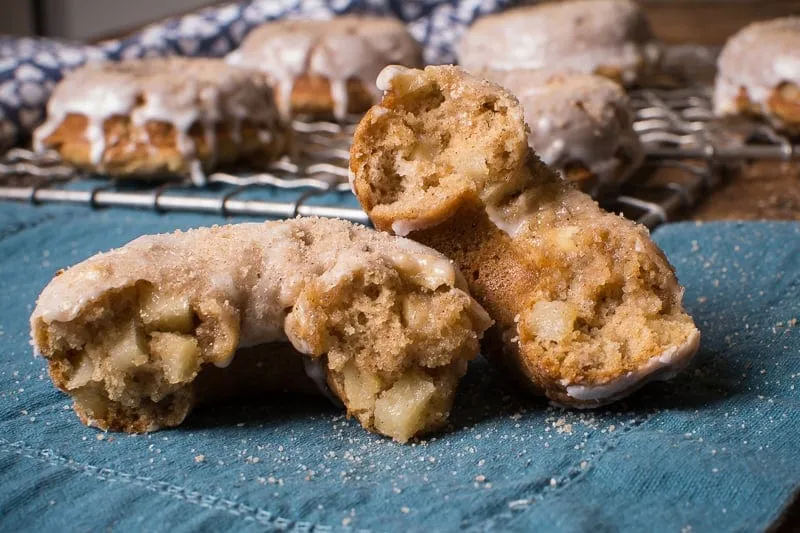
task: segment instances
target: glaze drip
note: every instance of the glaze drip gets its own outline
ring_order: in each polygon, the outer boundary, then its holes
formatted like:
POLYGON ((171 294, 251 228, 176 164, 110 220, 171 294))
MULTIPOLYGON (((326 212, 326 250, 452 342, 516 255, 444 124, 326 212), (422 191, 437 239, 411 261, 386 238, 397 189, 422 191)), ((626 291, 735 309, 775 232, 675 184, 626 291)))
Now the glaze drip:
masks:
POLYGON ((484 70, 539 69, 580 72, 588 74, 597 73, 607 66, 618 69, 621 80, 626 86, 638 82, 642 72, 651 69, 660 56, 660 50, 642 10, 631 0, 577 0, 569 2, 551 3, 519 8, 479 19, 467 32, 459 45, 459 62, 465 69, 477 72, 484 70))
POLYGON ((257 69, 266 73, 275 88, 281 113, 285 117, 292 115, 292 94, 296 83, 302 76, 320 76, 328 80, 333 105, 332 113, 339 121, 345 118, 350 107, 348 83, 351 79, 359 81, 376 102, 382 95, 374 81, 383 67, 396 63, 412 66, 419 64, 421 51, 419 45, 407 32, 401 22, 390 18, 345 16, 326 21, 302 20, 277 21, 263 25, 249 34, 240 48, 227 56, 226 60, 229 64, 257 69))
POLYGON ((769 115, 768 99, 773 91, 784 83, 792 83, 800 87, 800 17, 786 17, 749 25, 728 40, 720 55, 714 94, 714 109, 717 114, 735 114, 740 111, 736 101, 741 89, 746 90, 748 99, 761 113, 769 115))
POLYGON ((230 66, 219 60, 196 58, 160 58, 88 65, 69 74, 57 86, 48 104, 48 120, 34 133, 34 148, 40 151, 46 149, 48 139, 64 122, 69 115, 81 115, 88 121, 83 135, 89 144, 90 162, 100 171, 104 171, 104 155, 116 140, 105 132, 106 121, 114 117, 128 118, 142 132, 137 142, 152 148, 146 126, 151 123, 166 123, 174 130, 176 148, 186 161, 185 171, 197 185, 205 182, 204 169, 197 156, 197 147, 190 132, 193 127, 201 127, 203 138, 211 154, 206 166, 212 166, 217 156, 217 127, 224 123, 232 125, 232 137, 241 139, 241 123, 246 120, 268 134, 278 123, 279 119, 270 88, 259 74, 230 66))

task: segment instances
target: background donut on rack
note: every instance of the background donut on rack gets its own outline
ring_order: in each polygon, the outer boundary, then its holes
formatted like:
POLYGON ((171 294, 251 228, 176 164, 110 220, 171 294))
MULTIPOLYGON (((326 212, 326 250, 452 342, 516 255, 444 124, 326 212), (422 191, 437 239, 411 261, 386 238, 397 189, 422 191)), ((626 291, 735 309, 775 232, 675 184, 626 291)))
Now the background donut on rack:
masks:
POLYGON ((168 58, 137 60, 86 66, 69 74, 60 82, 48 104, 48 119, 35 131, 34 142, 36 150, 55 149, 67 163, 91 171, 122 176, 155 177, 166 175, 190 175, 195 184, 204 184, 206 171, 221 165, 245 161, 256 166, 281 156, 288 147, 290 130, 280 121, 271 90, 261 74, 230 66, 217 59, 191 58, 168 58))
POLYGON ((598 75, 569 73, 552 74, 545 71, 527 70, 483 71, 483 76, 503 86, 517 96, 524 109, 529 128, 528 144, 544 162, 559 170, 567 180, 575 182, 581 190, 596 196, 611 192, 630 177, 644 160, 644 149, 633 127, 633 115, 626 93, 617 83, 598 75))
POLYGON ((422 49, 409 33, 402 22, 393 18, 369 16, 345 16, 328 20, 290 20, 270 22, 252 31, 245 39, 241 47, 227 56, 226 61, 230 64, 264 71, 276 89, 276 96, 282 115, 307 114, 318 116, 332 116, 342 121, 348 113, 363 112, 379 99, 381 93, 375 84, 375 79, 383 67, 392 64, 419 66, 422 61, 422 49))
POLYGON ((653 34, 643 10, 633 0, 574 0, 518 8, 481 18, 472 25, 458 44, 459 64, 469 71, 521 69, 569 70, 606 76, 627 86, 639 84, 654 71, 660 54, 660 46, 653 34))

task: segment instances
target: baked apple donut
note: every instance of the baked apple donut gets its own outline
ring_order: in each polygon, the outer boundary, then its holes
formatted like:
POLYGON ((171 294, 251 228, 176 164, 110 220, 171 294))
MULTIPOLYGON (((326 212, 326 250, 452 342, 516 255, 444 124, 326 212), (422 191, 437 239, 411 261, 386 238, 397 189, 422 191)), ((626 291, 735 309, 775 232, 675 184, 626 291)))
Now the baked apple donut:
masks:
POLYGON ((410 35, 401 21, 387 17, 349 15, 327 20, 283 20, 266 23, 249 33, 239 48, 226 57, 229 64, 261 70, 266 73, 276 89, 278 102, 284 116, 295 114, 306 114, 344 119, 348 113, 362 113, 381 97, 374 81, 383 67, 392 64, 411 66, 421 66, 421 47, 410 35))
POLYGON ((559 170, 566 179, 577 184, 580 189, 597 197, 625 182, 644 160, 644 150, 633 127, 633 116, 626 93, 618 84, 606 78, 589 74, 564 73, 554 74, 542 71, 520 70, 503 71, 486 71, 483 75, 507 89, 517 97, 524 108, 526 120, 530 128, 528 143, 544 162, 559 170))
POLYGON ((467 30, 458 47, 458 60, 463 67, 471 71, 520 69, 557 71, 572 71, 606 76, 626 86, 637 84, 653 71, 661 53, 643 11, 633 0, 572 0, 517 8, 480 18, 467 30))
POLYGON ((33 346, 47 358, 53 383, 73 398, 76 412, 84 423, 104 429, 143 432, 180 424, 199 399, 195 382, 208 382, 204 375, 232 362, 238 348, 261 351, 262 360, 271 363, 276 342, 290 342, 296 357, 308 356, 312 375, 316 371, 353 416, 367 429, 403 442, 445 424, 457 385, 470 359, 477 356, 481 334, 492 323, 484 311, 468 294, 462 277, 444 256, 417 243, 337 220, 308 218, 277 222, 243 224, 140 237, 120 249, 97 255, 57 275, 42 292, 31 319, 33 346))
POLYGON ((350 162, 355 193, 377 228, 400 235, 406 235, 451 257, 466 277, 472 294, 496 322, 488 334, 488 356, 498 359, 555 402, 576 407, 594 407, 622 398, 649 380, 671 378, 686 365, 698 348, 699 332, 680 304, 683 292, 667 259, 650 239, 646 228, 601 209, 591 198, 557 176, 529 150, 522 106, 513 96, 496 84, 472 76, 457 67, 441 66, 418 70, 390 67, 382 72, 378 84, 387 91, 382 102, 367 113, 355 132, 350 162))
POLYGON ((34 133, 34 147, 38 150, 55 149, 66 162, 91 171, 117 176, 157 177, 167 175, 189 175, 196 184, 204 184, 206 172, 218 166, 240 162, 262 164, 284 155, 289 141, 289 130, 280 120, 271 89, 261 74, 230 66, 217 59, 172 57, 146 59, 88 65, 70 73, 57 85, 48 103, 46 121, 34 133))
POLYGON ((780 129, 800 134, 800 17, 786 17, 768 21, 752 23, 730 38, 724 47, 718 60, 718 71, 715 84, 714 107, 717 114, 722 115, 744 114, 764 117, 780 129))

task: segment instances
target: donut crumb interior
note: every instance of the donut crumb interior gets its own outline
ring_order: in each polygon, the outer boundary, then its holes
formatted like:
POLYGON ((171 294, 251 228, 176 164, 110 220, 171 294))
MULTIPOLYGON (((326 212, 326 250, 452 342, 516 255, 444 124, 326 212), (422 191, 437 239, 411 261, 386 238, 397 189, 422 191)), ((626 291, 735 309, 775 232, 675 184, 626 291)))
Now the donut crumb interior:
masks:
MULTIPOLYGON (((413 272, 389 263, 380 268, 364 269, 332 287, 313 280, 304 287, 294 305, 286 310, 285 326, 290 339, 326 363, 329 385, 349 410, 366 428, 403 442, 440 427, 446 422, 458 382, 478 348, 478 335, 488 326, 472 314, 469 295, 448 285, 426 284, 413 272)), ((34 328, 34 342, 50 361, 50 372, 56 384, 73 397, 78 414, 84 422, 105 429, 142 432, 180 424, 196 402, 215 396, 213 374, 223 372, 212 364, 224 366, 239 357, 236 352, 240 342, 240 317, 234 304, 214 298, 192 299, 188 294, 161 289, 143 280, 106 293, 85 307, 75 319, 67 322, 38 322, 34 328)), ((249 347, 246 365, 269 363, 274 346, 249 347)), ((240 368, 235 373, 242 378, 249 370, 240 368)), ((298 361, 303 355, 292 348, 291 353, 298 361)), ((281 383, 274 376, 269 383, 281 383)))
POLYGON ((563 384, 604 384, 643 367, 653 358, 692 346, 698 330, 681 305, 683 291, 665 257, 650 239, 646 228, 599 208, 591 198, 560 179, 527 150, 526 133, 518 102, 498 86, 484 82, 451 67, 433 67, 420 71, 407 70, 395 77, 378 113, 373 109, 357 130, 351 166, 358 195, 377 227, 396 228, 396 220, 424 221, 411 237, 452 257, 468 279, 472 293, 498 323, 493 335, 527 375, 559 395, 563 384))

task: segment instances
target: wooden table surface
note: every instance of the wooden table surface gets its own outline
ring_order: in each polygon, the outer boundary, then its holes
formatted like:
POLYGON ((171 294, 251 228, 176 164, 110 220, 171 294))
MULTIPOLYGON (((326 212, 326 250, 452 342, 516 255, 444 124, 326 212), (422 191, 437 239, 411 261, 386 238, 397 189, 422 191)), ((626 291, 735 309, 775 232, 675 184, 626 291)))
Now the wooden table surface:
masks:
POLYGON ((800 0, 647 0, 642 1, 655 32, 658 37, 671 44, 690 43, 709 45, 722 45, 728 37, 752 21, 761 20, 791 15, 800 15, 800 0))
MULTIPOLYGON (((720 188, 715 191, 698 207, 684 216, 691 220, 722 220, 741 219, 800 220, 800 163, 754 162, 743 164, 730 172, 720 188)), ((800 0, 746 0, 732 1, 690 0, 642 1, 657 37, 671 44, 682 44, 723 45, 729 36, 751 22, 789 15, 800 15, 800 0)))

